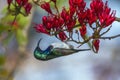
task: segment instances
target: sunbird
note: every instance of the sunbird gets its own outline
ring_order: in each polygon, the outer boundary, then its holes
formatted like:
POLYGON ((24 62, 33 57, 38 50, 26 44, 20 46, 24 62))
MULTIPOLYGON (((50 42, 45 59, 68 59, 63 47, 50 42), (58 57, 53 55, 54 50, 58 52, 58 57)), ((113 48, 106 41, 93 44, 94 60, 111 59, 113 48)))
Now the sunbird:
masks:
POLYGON ((40 39, 37 44, 37 46, 34 51, 34 57, 39 60, 45 61, 56 58, 63 56, 64 56, 68 55, 73 54, 80 51, 87 51, 91 49, 79 49, 79 50, 72 48, 68 49, 64 48, 58 48, 60 47, 54 48, 54 46, 53 45, 49 45, 47 49, 43 50, 42 51, 40 47, 39 46, 39 45, 41 41, 41 39, 40 39))

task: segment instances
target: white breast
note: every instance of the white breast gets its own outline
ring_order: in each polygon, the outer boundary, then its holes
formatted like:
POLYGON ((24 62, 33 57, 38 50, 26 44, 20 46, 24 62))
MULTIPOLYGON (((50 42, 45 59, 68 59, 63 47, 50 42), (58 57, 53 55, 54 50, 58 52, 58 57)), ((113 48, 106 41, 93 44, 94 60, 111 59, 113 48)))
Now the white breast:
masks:
POLYGON ((54 48, 61 48, 70 49, 70 45, 67 44, 63 42, 59 42, 55 43, 50 44, 53 45, 54 48))

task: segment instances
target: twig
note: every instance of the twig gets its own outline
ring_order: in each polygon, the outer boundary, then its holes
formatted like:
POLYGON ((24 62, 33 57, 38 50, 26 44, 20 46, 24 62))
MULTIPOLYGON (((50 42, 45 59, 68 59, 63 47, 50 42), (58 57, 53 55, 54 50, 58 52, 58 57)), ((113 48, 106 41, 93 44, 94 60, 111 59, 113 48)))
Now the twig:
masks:
POLYGON ((117 35, 109 37, 100 37, 100 39, 109 39, 110 40, 115 38, 120 37, 120 34, 117 35))
POLYGON ((17 16, 16 14, 13 20, 12 25, 13 26, 16 20, 17 16))
POLYGON ((36 1, 32 0, 36 5, 40 6, 39 2, 38 4, 39 0, 36 1))
POLYGON ((112 26, 111 26, 106 30, 108 31, 103 32, 100 36, 104 35, 105 34, 110 30, 112 26))
POLYGON ((45 2, 45 0, 32 0, 36 5, 40 6, 41 4, 45 2))
POLYGON ((71 42, 70 41, 74 42, 78 44, 81 44, 82 42, 74 40, 74 39, 70 40, 67 40, 67 42, 71 42))
POLYGON ((81 43, 77 48, 81 47, 82 45, 89 42, 92 38, 93 37, 89 37, 89 38, 85 40, 82 42, 81 43))
POLYGON ((116 21, 120 22, 120 18, 116 17, 115 21, 116 21))
POLYGON ((76 30, 76 32, 74 33, 76 33, 78 37, 78 41, 80 41, 80 36, 78 30, 76 30))
POLYGON ((59 13, 59 11, 57 5, 55 3, 55 10, 56 8, 58 15, 59 13))

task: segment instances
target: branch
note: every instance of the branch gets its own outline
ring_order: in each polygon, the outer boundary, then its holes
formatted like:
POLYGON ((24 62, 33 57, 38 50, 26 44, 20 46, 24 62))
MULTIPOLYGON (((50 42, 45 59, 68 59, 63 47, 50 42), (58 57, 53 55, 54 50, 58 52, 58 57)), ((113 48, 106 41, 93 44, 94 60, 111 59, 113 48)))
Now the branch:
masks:
POLYGON ((100 37, 100 39, 109 39, 110 40, 115 38, 120 37, 120 34, 117 35, 109 37, 100 37))
POLYGON ((39 0, 36 1, 32 0, 36 5, 40 6, 39 1, 39 0))
POLYGON ((100 36, 104 35, 105 34, 110 30, 112 26, 111 26, 106 30, 108 31, 103 32, 100 36))
POLYGON ((120 22, 120 18, 116 17, 115 21, 116 21, 120 22))
POLYGON ((17 16, 16 14, 13 20, 12 25, 13 26, 16 20, 17 16))
POLYGON ((74 42, 78 44, 81 44, 82 42, 75 40, 71 39, 73 40, 67 40, 67 42, 74 42))

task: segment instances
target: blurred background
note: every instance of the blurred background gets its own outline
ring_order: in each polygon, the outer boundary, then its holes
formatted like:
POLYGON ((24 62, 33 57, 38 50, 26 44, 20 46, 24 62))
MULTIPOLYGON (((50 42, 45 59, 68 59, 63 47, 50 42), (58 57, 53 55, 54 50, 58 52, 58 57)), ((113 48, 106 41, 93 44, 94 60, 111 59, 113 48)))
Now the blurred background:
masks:
MULTIPOLYGON (((20 16, 20 17, 17 24, 13 26, 17 29, 10 31, 8 30, 10 26, 7 26, 6 23, 13 20, 13 16, 8 15, 6 10, 7 4, 6 0, 0 0, 0 80, 120 80, 120 52, 120 38, 118 38, 110 40, 102 40, 101 43, 100 50, 98 54, 95 54, 91 51, 81 52, 71 55, 54 59, 53 60, 45 61, 40 61, 34 58, 33 53, 39 39, 42 38, 42 42, 39 46, 43 49, 46 49, 50 44, 56 42, 61 42, 55 38, 41 33, 37 33, 33 27, 34 27, 34 23, 41 23, 41 19, 43 15, 47 14, 39 7, 33 4, 33 7, 31 13, 28 17, 20 16)), ((112 10, 116 10, 116 17, 120 17, 120 5, 119 7, 120 0, 109 0, 108 3, 112 10)), ((110 31, 106 36, 109 36, 113 35, 120 34, 120 23, 118 22, 114 22, 110 31)), ((58 0, 58 6, 60 7, 64 6, 68 6, 67 0, 58 0)), ((88 3, 86 4, 89 5, 91 0, 84 0, 88 3)), ((82 47, 86 49, 86 46, 82 47)))

